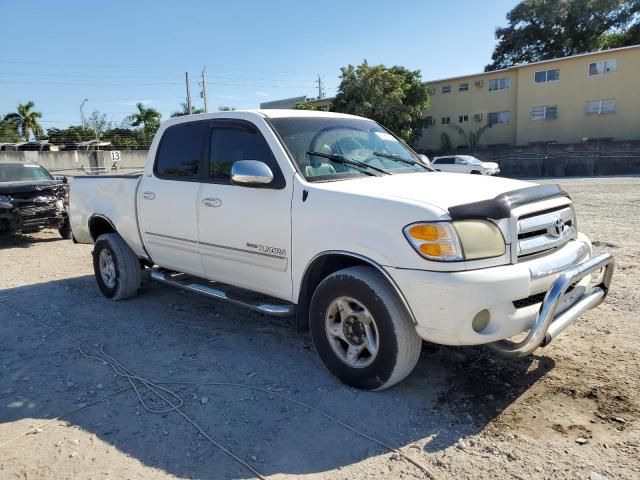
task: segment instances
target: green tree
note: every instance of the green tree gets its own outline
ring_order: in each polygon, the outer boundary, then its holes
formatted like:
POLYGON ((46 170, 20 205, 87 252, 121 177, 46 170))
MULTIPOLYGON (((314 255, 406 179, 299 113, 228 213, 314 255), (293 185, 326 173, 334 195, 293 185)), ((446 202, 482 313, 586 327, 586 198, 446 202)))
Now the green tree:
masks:
POLYGON ((370 66, 366 60, 357 67, 350 65, 341 69, 341 82, 331 108, 332 111, 358 115, 370 118, 381 123, 408 142, 413 142, 422 134, 422 129, 426 124, 423 113, 429 104, 429 89, 426 83, 421 81, 421 74, 420 70, 412 71, 400 66, 386 67, 382 65, 370 66))
POLYGON ((181 105, 181 110, 176 111, 171 114, 172 119, 173 118, 188 115, 190 114, 195 114, 204 113, 204 109, 193 108, 193 105, 190 113, 188 109, 188 105, 186 102, 182 102, 181 105))
POLYGON ((17 123, 19 134, 28 142, 33 134, 34 137, 39 137, 43 134, 43 130, 38 121, 42 116, 42 113, 34 110, 35 104, 31 101, 24 104, 17 104, 16 113, 11 113, 6 116, 4 120, 9 120, 17 123))
POLYGON ((611 48, 640 43, 640 0, 523 0, 506 15, 508 26, 496 28, 497 44, 492 55, 492 62, 485 67, 485 72, 509 67, 513 65, 569 56, 604 48, 611 48))
POLYGON ((140 140, 144 146, 148 146, 160 125, 161 116, 160 112, 153 108, 147 108, 141 103, 137 103, 136 106, 138 110, 137 112, 128 116, 127 118, 133 127, 139 127, 138 131, 140 134, 140 140))
MULTIPOLYGON (((456 131, 463 139, 463 145, 469 148, 474 148, 479 146, 481 138, 483 134, 488 128, 492 128, 493 124, 488 123, 477 129, 476 131, 470 130, 466 133, 461 126, 453 123, 449 123, 448 126, 456 131)), ((449 138, 449 150, 451 147, 451 143, 449 138)))
POLYGON ((309 102, 303 101, 299 101, 301 102, 297 102, 294 106, 294 109, 299 110, 318 110, 316 106, 309 102))
POLYGON ((19 132, 19 116, 12 117, 11 115, 6 115, 0 122, 0 143, 18 143, 21 139, 19 132))
POLYGON ((50 143, 58 145, 81 142, 95 139, 95 132, 89 129, 85 129, 78 125, 72 126, 63 129, 57 128, 48 128, 47 135, 50 143))
POLYGON ((231 111, 235 111, 236 109, 235 107, 229 106, 224 106, 224 105, 218 107, 218 111, 225 112, 231 111))

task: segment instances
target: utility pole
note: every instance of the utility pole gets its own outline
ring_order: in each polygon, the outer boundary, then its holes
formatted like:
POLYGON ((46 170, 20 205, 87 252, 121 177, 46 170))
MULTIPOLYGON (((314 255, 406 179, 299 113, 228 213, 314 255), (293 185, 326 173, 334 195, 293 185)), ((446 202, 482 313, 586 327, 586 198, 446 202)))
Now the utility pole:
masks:
POLYGON ((202 74, 202 80, 201 84, 202 88, 201 93, 201 97, 203 98, 204 106, 204 112, 208 114, 207 93, 206 72, 206 67, 203 67, 202 74))
POLYGON ((84 115, 83 108, 88 99, 85 98, 82 102, 80 106, 80 113, 82 129, 84 130, 85 128, 86 120, 84 115))
POLYGON ((192 107, 190 91, 189 74, 188 72, 185 72, 186 86, 186 95, 188 114, 191 115, 192 113, 192 107))
POLYGON ((319 73, 318 76, 316 83, 318 84, 318 99, 324 98, 325 95, 322 80, 319 73))

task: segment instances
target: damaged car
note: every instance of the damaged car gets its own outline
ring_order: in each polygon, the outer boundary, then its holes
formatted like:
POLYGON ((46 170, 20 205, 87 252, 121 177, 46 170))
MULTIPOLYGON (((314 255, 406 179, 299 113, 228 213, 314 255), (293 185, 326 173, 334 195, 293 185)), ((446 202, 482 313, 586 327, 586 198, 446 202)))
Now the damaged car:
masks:
POLYGON ((63 239, 71 239, 71 231, 68 216, 68 209, 69 187, 66 178, 56 179, 43 167, 34 163, 0 161, 0 234, 31 233, 48 228, 57 229, 63 239))

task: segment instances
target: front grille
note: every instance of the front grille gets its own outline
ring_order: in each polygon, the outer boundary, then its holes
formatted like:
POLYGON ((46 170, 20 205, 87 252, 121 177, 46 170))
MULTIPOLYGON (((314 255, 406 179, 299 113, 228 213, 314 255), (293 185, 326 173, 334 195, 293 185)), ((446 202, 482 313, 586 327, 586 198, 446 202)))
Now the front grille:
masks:
MULTIPOLYGON (((542 303, 544 299, 547 292, 542 292, 540 293, 534 294, 526 298, 513 301, 512 303, 516 309, 524 308, 533 305, 542 303)), ((574 289, 576 284, 573 284, 567 288, 565 294, 570 292, 574 289)))
POLYGON ((49 215, 54 215, 58 212, 58 208, 54 206, 48 205, 30 205, 28 206, 21 206, 19 209, 20 214, 25 216, 46 215, 51 214, 49 215))
POLYGON ((573 210, 569 205, 521 216, 517 221, 517 255, 519 260, 525 258, 542 254, 548 251, 562 247, 569 241, 576 236, 575 215, 573 210))
POLYGON ((523 299, 516 300, 512 302, 515 308, 518 309, 541 303, 544 299, 546 292, 542 292, 528 297, 523 299))

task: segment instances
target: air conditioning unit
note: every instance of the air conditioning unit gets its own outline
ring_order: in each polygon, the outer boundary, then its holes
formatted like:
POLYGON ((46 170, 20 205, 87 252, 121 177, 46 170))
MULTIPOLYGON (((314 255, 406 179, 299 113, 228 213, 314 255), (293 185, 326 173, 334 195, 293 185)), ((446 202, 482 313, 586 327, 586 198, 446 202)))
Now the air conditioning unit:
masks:
POLYGON ((482 88, 483 86, 483 80, 476 80, 474 84, 476 88, 482 88))
POLYGON ((475 113, 473 117, 476 122, 481 122, 483 118, 483 114, 481 113, 475 113))

